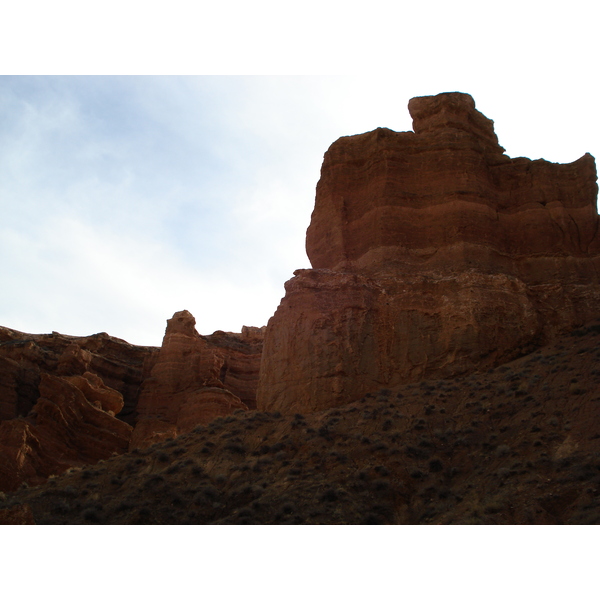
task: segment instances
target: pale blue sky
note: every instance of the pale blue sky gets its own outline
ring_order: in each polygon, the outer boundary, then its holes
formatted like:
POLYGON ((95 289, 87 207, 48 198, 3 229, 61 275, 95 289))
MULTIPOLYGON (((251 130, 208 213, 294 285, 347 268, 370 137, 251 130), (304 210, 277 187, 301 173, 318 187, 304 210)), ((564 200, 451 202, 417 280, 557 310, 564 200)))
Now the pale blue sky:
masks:
MULTIPOLYGON (((502 11, 472 3, 411 6, 396 23, 376 12, 363 13, 346 4, 343 13, 333 11, 333 2, 320 3, 320 19, 310 20, 305 13, 291 15, 304 30, 290 29, 288 37, 271 29, 271 46, 260 36, 269 33, 262 22, 247 30, 233 17, 228 32, 237 32, 237 46, 229 48, 206 27, 193 57, 177 45, 192 31, 185 18, 170 39, 176 57, 165 65, 178 72, 269 73, 317 73, 310 76, 0 76, 0 266, 0 324, 27 332, 58 331, 79 336, 104 331, 137 344, 160 344, 166 321, 176 310, 188 309, 195 315, 200 333, 264 325, 274 312, 295 269, 309 266, 303 247, 323 155, 335 139, 383 126, 400 131, 412 128, 406 104, 411 97, 456 90, 472 94, 480 111, 495 121, 498 137, 509 155, 569 162, 588 152, 600 156, 595 80, 598 58, 591 21, 582 17, 582 2, 569 7, 546 2, 541 13, 526 3, 506 3, 502 11)), ((89 72, 169 72, 144 29, 139 37, 148 57, 138 62, 119 50, 126 47, 124 34, 111 38, 114 48, 108 57, 87 49, 89 72)), ((77 63, 78 53, 63 48, 58 30, 54 42, 6 73, 85 72, 77 63)), ((225 16, 226 8, 211 8, 213 13, 225 16)), ((99 33, 90 31, 90 48, 99 33)))

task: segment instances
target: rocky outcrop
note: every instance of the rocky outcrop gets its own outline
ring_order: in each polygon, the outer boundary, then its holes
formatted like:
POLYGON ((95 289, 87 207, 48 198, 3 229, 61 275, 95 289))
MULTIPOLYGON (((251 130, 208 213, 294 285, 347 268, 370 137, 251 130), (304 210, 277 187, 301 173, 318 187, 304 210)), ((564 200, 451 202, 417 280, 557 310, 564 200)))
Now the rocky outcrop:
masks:
POLYGON ((91 404, 113 416, 117 414, 123 409, 124 403, 122 394, 111 388, 107 387, 99 377, 90 372, 86 372, 81 376, 77 375, 64 377, 64 380, 80 390, 91 404))
POLYGON ((256 409, 256 397, 263 343, 266 327, 255 327, 243 326, 241 333, 236 333, 217 331, 211 335, 203 336, 205 340, 223 356, 224 360, 219 377, 224 387, 236 396, 251 410, 256 409))
POLYGON ((517 277, 530 284, 569 280, 585 282, 590 275, 596 277, 600 247, 596 204, 597 192, 595 161, 589 153, 571 164, 564 165, 523 158, 510 159, 498 144, 492 122, 476 110, 472 98, 466 94, 448 93, 433 97, 415 98, 408 103, 415 131, 398 133, 382 128, 364 134, 338 139, 325 154, 313 212, 305 245, 313 268, 377 274, 387 270, 392 273, 461 272, 471 268, 486 273, 503 273, 517 277))
POLYGON ((195 318, 186 310, 175 313, 168 323, 160 352, 150 375, 144 382, 137 407, 137 421, 131 443, 132 447, 145 447, 166 438, 190 431, 198 425, 207 423, 217 417, 239 410, 247 410, 249 405, 254 407, 262 346, 263 330, 256 328, 244 328, 241 334, 216 332, 211 336, 200 336, 195 329, 195 318))
POLYGON ((67 336, 58 333, 34 335, 0 327, 0 490, 13 489, 22 483, 39 484, 51 475, 61 473, 70 467, 92 463, 127 450, 133 427, 125 422, 132 421, 141 383, 153 364, 158 348, 138 347, 103 333, 86 337, 67 336))
POLYGON ((470 95, 451 93, 410 100, 414 132, 396 133, 386 128, 336 141, 325 155, 310 227, 307 232, 307 252, 314 269, 298 271, 286 285, 286 295, 267 327, 257 401, 259 409, 287 412, 315 411, 356 400, 369 391, 429 377, 446 377, 500 364, 592 319, 600 314, 600 241, 596 203, 597 190, 594 160, 589 154, 569 165, 509 158, 498 144, 491 121, 478 112, 470 95))
POLYGON ((97 376, 88 372, 81 376, 59 376, 42 373, 40 377, 39 397, 33 409, 28 416, 0 422, 0 491, 14 490, 23 482, 34 485, 41 483, 51 475, 60 474, 70 467, 94 463, 127 450, 133 427, 114 417, 114 410, 124 403, 121 394, 105 386, 97 376))
POLYGON ((22 483, 37 483, 70 467, 91 463, 128 449, 134 423, 138 420, 132 446, 146 445, 191 430, 197 425, 237 410, 256 407, 256 394, 264 328, 244 327, 240 334, 218 331, 207 337, 197 335, 192 315, 179 313, 170 322, 163 348, 135 346, 103 333, 85 337, 68 336, 57 333, 35 335, 0 327, 0 489, 13 489, 22 483), (142 386, 145 392, 138 408, 142 386))
POLYGON ((0 326, 0 420, 26 416, 40 397, 39 384, 42 373, 64 376, 83 376, 86 372, 101 378, 104 385, 113 389, 123 396, 123 409, 115 412, 121 420, 133 424, 135 410, 142 381, 149 374, 160 349, 152 347, 135 346, 117 338, 101 333, 85 337, 68 336, 54 332, 50 334, 28 334, 0 326))

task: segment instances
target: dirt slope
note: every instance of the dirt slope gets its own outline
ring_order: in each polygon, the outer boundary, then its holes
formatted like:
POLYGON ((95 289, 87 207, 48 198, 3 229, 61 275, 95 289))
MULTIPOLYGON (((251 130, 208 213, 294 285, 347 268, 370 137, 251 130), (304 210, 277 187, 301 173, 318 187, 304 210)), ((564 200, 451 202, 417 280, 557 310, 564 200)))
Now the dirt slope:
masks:
POLYGON ((36 524, 229 524, 364 524, 484 523, 489 524, 574 524, 600 523, 600 320, 565 336, 561 341, 493 370, 453 380, 432 380, 373 393, 352 404, 315 414, 284 417, 276 413, 241 412, 221 418, 176 439, 112 458, 92 467, 73 470, 38 487, 22 489, 0 497, 0 511, 20 505, 30 506, 36 524))

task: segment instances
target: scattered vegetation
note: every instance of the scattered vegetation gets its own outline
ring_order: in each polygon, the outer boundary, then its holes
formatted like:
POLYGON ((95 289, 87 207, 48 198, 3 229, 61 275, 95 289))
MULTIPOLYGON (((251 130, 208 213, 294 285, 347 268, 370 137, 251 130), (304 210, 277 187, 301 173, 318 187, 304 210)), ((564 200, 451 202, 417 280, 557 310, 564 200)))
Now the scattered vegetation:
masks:
POLYGON ((189 434, 81 469, 74 468, 40 486, 0 494, 0 508, 29 503, 38 524, 202 524, 249 524, 354 523, 371 525, 397 523, 571 523, 600 524, 600 432, 593 418, 600 396, 597 391, 600 369, 593 368, 600 348, 600 323, 575 330, 560 349, 551 346, 494 369, 451 380, 426 381, 372 392, 355 403, 313 415, 240 411, 196 428, 189 434))

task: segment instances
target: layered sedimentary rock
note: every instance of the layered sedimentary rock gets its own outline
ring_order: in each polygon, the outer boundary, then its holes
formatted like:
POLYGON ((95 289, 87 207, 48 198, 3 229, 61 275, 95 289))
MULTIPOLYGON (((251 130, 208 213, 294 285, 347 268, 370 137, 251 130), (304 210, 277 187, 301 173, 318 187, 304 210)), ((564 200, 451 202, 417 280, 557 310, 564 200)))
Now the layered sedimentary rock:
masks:
POLYGON ((239 409, 248 410, 248 404, 254 407, 262 344, 263 330, 256 328, 244 328, 241 334, 216 332, 211 336, 201 336, 196 331, 194 317, 187 311, 176 312, 168 322, 160 353, 150 375, 144 382, 137 407, 137 421, 131 444, 132 447, 144 447, 168 437, 191 431, 195 426, 209 422, 218 416, 226 415, 239 409))
POLYGON ((39 387, 39 398, 28 416, 3 421, 0 425, 0 490, 5 491, 16 489, 22 482, 35 485, 41 483, 51 475, 61 473, 70 467, 94 463, 127 450, 133 427, 114 417, 114 411, 124 404, 120 393, 105 386, 100 378, 86 371, 83 376, 60 376, 41 373, 39 387))
POLYGON ((251 410, 256 408, 256 397, 263 343, 266 327, 257 327, 243 326, 241 333, 236 333, 217 331, 210 335, 204 336, 205 340, 213 347, 223 355, 224 361, 219 377, 224 387, 238 397, 251 410))
POLYGON ((173 318, 162 348, 134 346, 104 333, 79 338, 60 334, 27 334, 0 326, 0 490, 13 489, 23 482, 37 483, 70 467, 91 463, 128 449, 134 423, 138 420, 135 435, 136 445, 147 445, 168 436, 173 436, 240 408, 255 407, 264 328, 244 327, 240 334, 218 331, 210 336, 200 336, 195 332, 193 316, 173 318), (138 412, 138 400, 144 383, 144 396, 138 412))
POLYGON ((51 334, 27 334, 0 326, 0 489, 13 489, 23 482, 34 484, 44 481, 49 475, 58 474, 70 467, 92 463, 127 450, 133 427, 125 421, 132 421, 141 383, 154 363, 159 348, 134 346, 104 333, 83 337, 67 336, 55 332, 51 334))
POLYGON ((120 419, 132 424, 141 384, 150 371, 158 354, 158 348, 133 345, 104 333, 83 337, 68 336, 54 332, 50 334, 28 334, 0 326, 0 420, 10 419, 28 414, 38 399, 41 374, 46 373, 63 376, 82 376, 86 373, 91 373, 101 379, 103 384, 119 392, 123 397, 124 407, 119 413, 120 419))
POLYGON ((325 155, 311 222, 307 232, 307 252, 314 269, 298 271, 286 285, 286 295, 267 327, 258 395, 258 408, 288 412, 318 410, 352 401, 375 389, 430 377, 445 377, 499 364, 600 315, 600 243, 595 162, 589 154, 568 165, 506 157, 494 134, 493 123, 477 111, 470 95, 449 93, 414 99, 409 103, 414 132, 397 133, 386 128, 336 141, 325 155))
POLYGON ((396 132, 381 128, 365 134, 341 138, 330 147, 324 158, 314 209, 306 240, 307 253, 314 268, 369 273, 421 273, 426 271, 459 272, 472 268, 487 273, 507 273, 531 283, 569 279, 582 280, 594 274, 597 262, 588 260, 600 251, 596 203, 597 191, 595 161, 589 153, 571 164, 565 165, 523 158, 510 159, 498 144, 492 122, 476 110, 472 98, 466 94, 450 93, 433 97, 415 98, 408 103, 415 132, 396 132))

